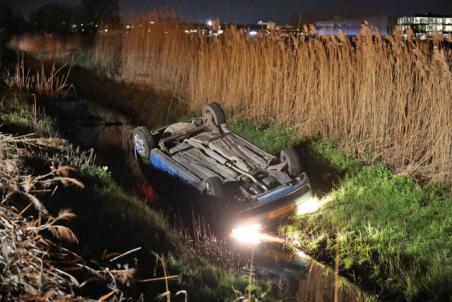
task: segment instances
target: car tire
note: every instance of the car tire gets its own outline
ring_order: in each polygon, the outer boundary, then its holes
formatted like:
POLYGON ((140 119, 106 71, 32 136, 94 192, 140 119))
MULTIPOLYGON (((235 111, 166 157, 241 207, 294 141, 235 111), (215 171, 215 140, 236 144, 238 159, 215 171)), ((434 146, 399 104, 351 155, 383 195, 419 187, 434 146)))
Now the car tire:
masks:
POLYGON ((221 198, 225 198, 225 193, 224 186, 220 178, 218 177, 210 177, 205 181, 206 183, 206 189, 205 191, 207 195, 213 197, 223 199, 221 198))
POLYGON ((299 156, 298 155, 296 151, 292 146, 281 151, 280 156, 280 161, 282 162, 286 162, 287 164, 287 170, 288 174, 294 177, 299 176, 303 171, 302 172, 302 167, 299 156))
POLYGON ((226 120, 225 115, 221 107, 218 103, 214 102, 211 102, 211 103, 204 105, 202 109, 202 114, 204 121, 208 121, 209 117, 210 114, 215 124, 215 126, 219 127, 222 124, 226 123, 226 120))
POLYGON ((146 127, 138 127, 132 130, 132 140, 133 148, 135 155, 139 156, 141 160, 145 162, 149 162, 151 150, 155 147, 155 143, 153 137, 149 131, 146 127))

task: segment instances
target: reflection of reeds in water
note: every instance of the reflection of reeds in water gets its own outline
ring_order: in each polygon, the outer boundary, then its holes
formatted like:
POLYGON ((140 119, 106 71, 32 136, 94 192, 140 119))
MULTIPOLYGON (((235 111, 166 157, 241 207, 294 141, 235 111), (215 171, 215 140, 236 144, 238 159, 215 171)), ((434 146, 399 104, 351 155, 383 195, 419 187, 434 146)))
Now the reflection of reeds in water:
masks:
POLYGON ((435 180, 450 179, 452 171, 451 115, 452 101, 452 74, 450 66, 451 53, 438 40, 432 41, 432 45, 411 38, 403 39, 400 32, 383 37, 365 25, 360 35, 352 39, 343 36, 331 37, 315 35, 302 38, 287 38, 275 33, 268 37, 247 38, 245 33, 236 29, 228 29, 223 37, 207 39, 203 37, 184 34, 184 25, 171 16, 152 13, 132 19, 133 30, 121 36, 100 35, 95 49, 97 62, 105 68, 115 67, 123 79, 152 86, 158 89, 167 90, 187 101, 192 109, 198 109, 209 100, 216 99, 228 108, 251 117, 267 118, 296 127, 302 136, 319 137, 342 141, 347 147, 364 155, 363 160, 382 159, 400 172, 422 176, 435 180), (374 154, 370 159, 365 154, 374 154))
POLYGON ((338 302, 345 301, 349 302, 374 301, 377 300, 364 293, 354 285, 338 275, 337 272, 330 269, 314 260, 311 260, 308 272, 305 278, 300 279, 297 297, 297 301, 308 302, 320 302, 331 301, 338 302))
POLYGON ((34 33, 30 34, 25 34, 13 36, 7 45, 11 48, 29 53, 32 53, 40 56, 44 59, 51 60, 56 60, 81 49, 89 45, 89 38, 75 34, 69 35, 60 35, 53 33, 34 33))

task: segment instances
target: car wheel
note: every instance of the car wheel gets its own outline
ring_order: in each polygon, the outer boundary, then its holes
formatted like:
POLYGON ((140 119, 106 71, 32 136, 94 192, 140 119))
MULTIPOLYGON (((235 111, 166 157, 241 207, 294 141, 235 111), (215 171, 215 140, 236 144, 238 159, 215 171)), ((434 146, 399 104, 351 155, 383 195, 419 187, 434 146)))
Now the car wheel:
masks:
POLYGON ((220 198, 225 198, 225 193, 224 186, 222 182, 219 177, 211 177, 206 180, 206 194, 213 197, 220 198))
POLYGON ((280 156, 280 161, 287 164, 287 170, 288 174, 295 177, 295 176, 299 176, 302 172, 302 166, 298 155, 296 151, 293 147, 291 147, 285 149, 281 151, 280 156))
POLYGON ((146 162, 150 160, 150 154, 151 150, 155 147, 155 143, 153 138, 149 131, 146 127, 136 127, 132 132, 132 137, 133 147, 135 154, 141 158, 142 160, 146 162))
POLYGON ((227 122, 226 121, 225 115, 221 107, 218 103, 214 102, 211 102, 211 103, 204 105, 202 109, 202 115, 205 122, 207 122, 212 119, 214 123, 217 127, 227 122))

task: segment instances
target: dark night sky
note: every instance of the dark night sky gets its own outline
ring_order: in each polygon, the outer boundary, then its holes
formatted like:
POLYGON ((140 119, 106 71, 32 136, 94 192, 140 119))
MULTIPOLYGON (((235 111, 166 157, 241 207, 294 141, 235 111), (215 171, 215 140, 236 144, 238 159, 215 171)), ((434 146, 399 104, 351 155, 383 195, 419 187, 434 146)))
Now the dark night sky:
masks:
MULTIPOLYGON (((295 13, 314 14, 329 13, 333 12, 337 15, 349 14, 369 16, 369 14, 380 13, 391 15, 396 14, 408 14, 430 12, 434 14, 452 15, 452 0, 375 0, 371 1, 359 0, 120 0, 123 13, 140 11, 158 8, 170 8, 195 21, 203 21, 209 18, 219 17, 223 20, 231 22, 254 23, 259 19, 266 20, 270 19, 280 23, 288 22, 290 15, 295 13)), ((47 0, 0 0, 0 2, 7 2, 17 11, 27 14, 37 7, 51 1, 47 0)), ((67 4, 74 4, 78 2, 73 0, 56 0, 52 2, 67 4)))

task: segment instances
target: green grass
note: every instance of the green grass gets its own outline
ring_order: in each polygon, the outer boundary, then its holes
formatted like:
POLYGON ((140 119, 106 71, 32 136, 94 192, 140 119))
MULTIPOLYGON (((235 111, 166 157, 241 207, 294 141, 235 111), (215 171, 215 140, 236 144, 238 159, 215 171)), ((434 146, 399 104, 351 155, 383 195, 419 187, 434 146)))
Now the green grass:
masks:
POLYGON ((88 68, 92 67, 93 63, 93 50, 89 48, 86 48, 71 52, 71 53, 59 59, 58 62, 59 64, 68 65, 79 66, 84 68, 88 68))
POLYGON ((232 118, 228 123, 229 128, 255 144, 269 152, 274 154, 294 144, 298 141, 298 136, 293 128, 277 125, 275 125, 265 121, 247 120, 232 118))
POLYGON ((314 143, 313 148, 333 165, 348 172, 331 194, 333 200, 313 215, 299 218, 285 230, 301 239, 298 243, 314 255, 324 254, 326 250, 329 255, 334 255, 336 241, 339 246, 343 269, 347 272, 356 274, 361 278, 365 278, 364 283, 377 291, 382 290, 385 297, 403 297, 408 300, 426 300, 444 301, 452 298, 452 290, 448 284, 452 284, 452 203, 449 188, 436 185, 420 185, 408 177, 395 175, 387 168, 379 163, 368 166, 361 165, 345 153, 340 151, 330 144, 314 143))
MULTIPOLYGON (((390 169, 379 163, 366 165, 359 161, 351 154, 339 148, 332 142, 316 140, 303 143, 308 151, 335 169, 345 175, 330 193, 332 200, 317 212, 309 216, 299 217, 284 228, 286 232, 299 239, 298 245, 312 255, 333 261, 337 243, 340 249, 341 265, 345 275, 349 274, 358 283, 374 292, 382 292, 382 298, 421 301, 427 300, 440 301, 452 300, 452 211, 452 202, 449 185, 420 184, 409 177, 395 175, 390 169)), ((293 129, 250 120, 240 120, 232 118, 229 124, 230 128, 273 154, 289 145, 300 142, 293 129)))
POLYGON ((309 146, 313 153, 317 154, 321 158, 329 163, 329 165, 338 170, 350 170, 357 167, 361 166, 361 163, 352 156, 343 151, 338 149, 333 142, 330 142, 319 140, 309 142, 309 146))
POLYGON ((185 288, 189 293, 189 301, 232 301, 238 298, 238 292, 247 297, 248 293, 251 294, 253 301, 279 301, 271 295, 272 288, 271 284, 248 285, 248 276, 243 274, 239 276, 234 275, 214 267, 202 259, 191 257, 185 257, 181 258, 169 257, 169 267, 181 272, 180 284, 181 288, 185 288))
POLYGON ((5 124, 13 126, 22 134, 26 134, 26 132, 34 132, 38 135, 48 137, 55 136, 57 133, 55 126, 55 121, 48 117, 35 116, 31 113, 27 111, 22 110, 18 111, 5 110, 0 113, 0 124, 5 124))

